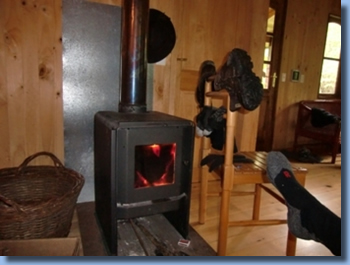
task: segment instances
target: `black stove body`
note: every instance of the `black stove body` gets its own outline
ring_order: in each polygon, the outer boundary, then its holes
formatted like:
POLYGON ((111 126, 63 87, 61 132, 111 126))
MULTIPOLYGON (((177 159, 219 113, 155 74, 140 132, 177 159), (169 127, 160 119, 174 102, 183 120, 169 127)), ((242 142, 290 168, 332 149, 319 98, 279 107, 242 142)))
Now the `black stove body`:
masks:
POLYGON ((96 214, 110 252, 113 256, 117 254, 117 220, 157 214, 162 213, 185 239, 188 234, 193 151, 194 141, 194 126, 191 121, 158 112, 126 113, 101 111, 94 116, 94 145, 95 167, 95 200, 96 214))
POLYGON ((118 255, 118 220, 133 218, 162 213, 185 239, 188 234, 193 151, 194 141, 194 122, 170 115, 153 111, 147 111, 146 103, 147 73, 147 52, 149 17, 149 0, 122 0, 122 34, 121 38, 122 50, 122 63, 119 112, 103 111, 97 112, 94 117, 95 209, 97 218, 111 255, 118 255))

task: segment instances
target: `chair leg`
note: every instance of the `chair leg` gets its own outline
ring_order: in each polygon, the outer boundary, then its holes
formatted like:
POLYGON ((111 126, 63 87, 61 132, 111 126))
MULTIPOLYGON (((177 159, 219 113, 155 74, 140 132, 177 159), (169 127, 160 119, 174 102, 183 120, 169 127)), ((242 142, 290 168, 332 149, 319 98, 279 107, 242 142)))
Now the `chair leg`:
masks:
POLYGON ((293 152, 295 153, 297 151, 298 141, 298 136, 299 135, 295 134, 293 146, 293 152))
POLYGON ((339 150, 339 142, 338 142, 334 144, 332 150, 332 158, 331 163, 334 164, 336 160, 337 155, 339 150))
POLYGON ((253 214, 252 219, 255 220, 259 220, 260 209, 261 195, 261 186, 259 184, 255 184, 255 192, 254 199, 253 210, 253 214))
POLYGON ((331 163, 334 164, 335 164, 337 154, 335 152, 334 154, 333 152, 332 157, 331 163))
POLYGON ((201 177, 200 192, 199 211, 199 222, 200 224, 204 224, 205 223, 206 215, 207 201, 208 183, 207 167, 202 167, 201 172, 201 177))
POLYGON ((295 256, 296 250, 296 245, 297 239, 288 229, 287 243, 286 252, 286 256, 295 256))
POLYGON ((226 255, 227 241, 228 234, 229 220, 229 204, 230 200, 231 192, 230 190, 224 190, 222 191, 221 204, 220 216, 219 225, 218 248, 218 256, 224 256, 226 255))

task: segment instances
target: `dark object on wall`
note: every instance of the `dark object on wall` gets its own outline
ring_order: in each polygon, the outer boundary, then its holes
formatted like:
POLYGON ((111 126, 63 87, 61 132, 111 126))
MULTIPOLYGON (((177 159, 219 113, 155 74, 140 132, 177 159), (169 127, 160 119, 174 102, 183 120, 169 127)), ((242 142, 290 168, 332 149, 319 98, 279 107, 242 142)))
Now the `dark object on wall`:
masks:
POLYGON ((176 34, 175 29, 169 17, 160 11, 155 9, 149 9, 149 23, 148 36, 147 57, 148 63, 155 63, 163 59, 170 54, 175 45, 176 41, 176 34))
POLYGON ((70 169, 64 167, 62 163, 53 154, 46 152, 39 152, 27 158, 19 167, 0 169, 0 239, 26 239, 49 238, 66 237, 69 233, 76 203, 81 190, 84 183, 84 179, 82 175, 70 169), (29 166, 28 164, 38 156, 49 156, 54 163, 54 166, 29 166))

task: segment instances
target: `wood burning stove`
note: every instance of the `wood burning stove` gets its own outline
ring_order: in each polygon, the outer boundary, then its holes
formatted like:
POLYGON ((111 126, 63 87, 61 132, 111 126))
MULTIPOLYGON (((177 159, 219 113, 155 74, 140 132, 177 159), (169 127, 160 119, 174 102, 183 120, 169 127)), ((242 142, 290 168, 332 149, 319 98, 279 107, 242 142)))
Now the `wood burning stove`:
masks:
POLYGON ((123 0, 122 19, 122 79, 119 112, 103 111, 98 112, 94 118, 95 202, 96 214, 110 253, 117 254, 118 220, 139 217, 162 213, 185 239, 188 234, 194 136, 194 126, 192 121, 187 120, 163 113, 152 111, 146 111, 146 72, 147 68, 146 55, 146 44, 149 4, 147 0, 123 0))
POLYGON ((194 128, 192 122, 169 115, 157 112, 139 113, 135 114, 111 112, 98 112, 95 116, 94 140, 95 170, 95 197, 96 213, 111 254, 117 254, 117 220, 163 213, 168 220, 179 232, 185 238, 188 233, 193 151, 194 128))

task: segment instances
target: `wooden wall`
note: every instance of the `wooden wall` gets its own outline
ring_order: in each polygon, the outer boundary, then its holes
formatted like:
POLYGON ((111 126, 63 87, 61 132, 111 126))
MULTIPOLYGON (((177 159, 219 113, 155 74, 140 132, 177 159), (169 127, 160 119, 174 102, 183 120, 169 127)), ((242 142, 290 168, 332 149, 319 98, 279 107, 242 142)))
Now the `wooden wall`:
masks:
MULTIPOLYGON (((61 0, 0 0, 0 27, 2 35, 0 39, 0 167, 17 166, 27 156, 42 150, 50 151, 64 159, 62 85, 62 5, 61 0)), ((181 106, 183 96, 189 98, 193 94, 195 74, 204 59, 213 59, 217 65, 221 64, 225 54, 235 47, 245 48, 252 56, 256 69, 261 69, 262 48, 265 31, 264 26, 268 0, 261 1, 217 0, 150 0, 150 6, 161 10, 170 16, 178 32, 178 43, 164 65, 156 65, 154 71, 154 96, 153 103, 154 109, 172 114, 183 113, 181 106), (185 55, 188 61, 180 61, 185 55), (209 43, 208 39, 217 40, 209 43), (190 50, 189 54, 183 53, 190 50)), ((303 84, 287 82, 279 84, 280 90, 278 94, 274 148, 280 148, 291 145, 296 113, 295 104, 302 99, 312 99, 316 97, 320 66, 328 13, 340 14, 340 1, 330 0, 323 0, 321 5, 315 5, 314 0, 289 0, 281 71, 287 73, 287 80, 291 69, 298 68, 306 76, 303 84)), ((240 138, 241 149, 252 149, 255 144, 258 110, 254 113, 241 113, 237 134, 240 138)), ((121 0, 91 0, 91 1, 120 6, 121 0)), ((191 107, 190 111, 194 111, 191 116, 197 111, 191 107)))
MULTIPOLYGON (((266 22, 268 13, 268 1, 246 1, 204 0, 200 1, 184 1, 182 8, 181 22, 178 26, 179 31, 178 50, 171 55, 176 57, 172 60, 177 60, 173 63, 175 70, 175 103, 174 115, 193 120, 199 111, 195 97, 195 93, 198 81, 200 64, 206 60, 211 60, 215 63, 217 70, 225 61, 228 53, 234 48, 241 48, 247 51, 251 56, 254 63, 254 70, 260 76, 262 67, 265 37, 266 22)), ((239 111, 235 134, 239 151, 248 151, 255 150, 259 109, 249 112, 242 109, 239 111)), ((200 169, 200 150, 201 138, 195 137, 194 162, 194 179, 197 175, 195 171, 200 169)), ((219 106, 223 104, 221 100, 218 100, 215 105, 219 106)), ((172 83, 169 89, 173 90, 174 86, 172 83)))
MULTIPOLYGON (((198 109, 191 107, 196 105, 195 96, 194 96, 198 78, 198 71, 202 62, 206 60, 213 60, 217 69, 225 62, 227 54, 234 48, 241 48, 247 51, 250 55, 254 64, 254 71, 261 77, 265 37, 266 21, 267 19, 268 1, 248 1, 202 0, 199 5, 197 1, 185 1, 183 7, 182 24, 180 28, 181 37, 179 42, 180 52, 177 57, 180 70, 175 72, 180 73, 179 86, 177 98, 182 99, 177 101, 175 108, 175 113, 180 116, 187 118, 195 117, 198 113, 198 109), (188 78, 192 75, 196 76, 195 81, 188 78), (210 18, 222 18, 213 20, 210 18)), ((241 110, 239 113, 238 123, 236 127, 236 136, 240 150, 255 150, 258 117, 259 109, 251 112, 241 110)))
POLYGON ((273 147, 275 149, 291 148, 294 140, 294 135, 297 113, 297 103, 302 100, 313 99, 317 98, 323 53, 329 13, 341 16, 341 5, 340 1, 332 0, 323 0, 321 4, 317 4, 312 0, 289 0, 288 4, 283 49, 282 54, 281 73, 287 73, 287 78, 286 82, 279 82, 279 87, 276 110, 273 147), (306 78, 303 83, 289 82, 292 69, 299 69, 301 74, 306 78))
MULTIPOLYGON (((18 166, 26 157, 36 152, 44 150, 52 152, 62 159, 64 151, 63 140, 63 115, 62 92, 62 45, 61 0, 0 0, 0 30, 1 34, 0 43, 0 167, 18 166)), ((38 158, 36 162, 41 164, 43 159, 38 158)))

